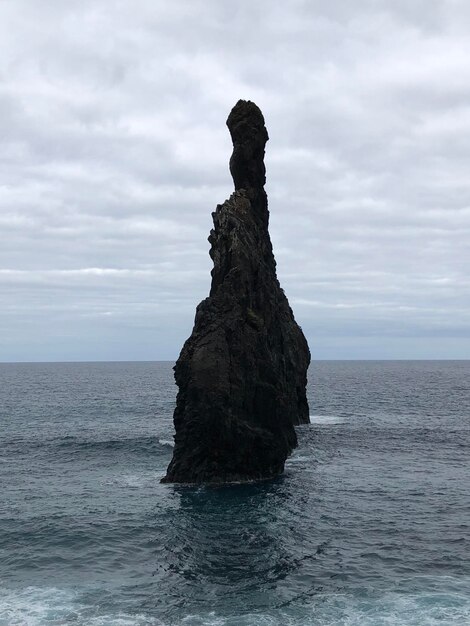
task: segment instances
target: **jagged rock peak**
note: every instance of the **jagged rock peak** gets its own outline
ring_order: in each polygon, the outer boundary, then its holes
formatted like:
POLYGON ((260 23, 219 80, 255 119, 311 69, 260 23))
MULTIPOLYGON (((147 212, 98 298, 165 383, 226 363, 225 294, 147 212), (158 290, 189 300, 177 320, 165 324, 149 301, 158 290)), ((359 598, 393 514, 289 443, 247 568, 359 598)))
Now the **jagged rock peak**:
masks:
POLYGON ((233 144, 233 151, 230 161, 230 171, 233 178, 236 190, 241 189, 262 188, 266 183, 264 161, 265 145, 269 138, 265 125, 263 114, 256 104, 250 101, 239 100, 232 110, 227 120, 227 125, 230 132, 233 144))
POLYGON ((276 265, 269 236, 267 198, 263 187, 265 182, 264 151, 268 136, 261 111, 253 102, 239 101, 230 114, 227 123, 234 145, 230 166, 236 190, 212 215, 214 223, 209 239, 213 264, 210 295, 198 305, 192 334, 185 343, 175 367, 175 379, 179 389, 174 415, 175 441, 173 456, 163 482, 192 483, 223 483, 252 481, 273 477, 283 472, 285 460, 297 443, 294 425, 308 422, 308 406, 306 396, 306 375, 310 357, 308 345, 276 277, 276 265))

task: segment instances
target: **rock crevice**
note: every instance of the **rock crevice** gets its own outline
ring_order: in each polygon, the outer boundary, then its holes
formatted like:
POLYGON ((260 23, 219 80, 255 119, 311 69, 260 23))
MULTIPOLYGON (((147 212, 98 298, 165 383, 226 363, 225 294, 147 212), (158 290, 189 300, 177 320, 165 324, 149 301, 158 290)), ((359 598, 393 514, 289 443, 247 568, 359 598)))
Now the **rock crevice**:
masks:
POLYGON ((197 306, 193 332, 183 347, 175 368, 175 379, 179 389, 174 417, 175 448, 164 482, 193 483, 223 483, 258 480, 275 476, 283 472, 285 460, 297 443, 294 425, 308 422, 308 406, 306 396, 306 376, 310 358, 308 345, 277 279, 275 262, 268 230, 269 215, 265 185, 264 149, 268 136, 261 111, 253 102, 239 100, 226 120, 234 146, 229 165, 236 191, 212 214, 214 227, 209 236, 210 255, 214 263, 210 295, 197 306))

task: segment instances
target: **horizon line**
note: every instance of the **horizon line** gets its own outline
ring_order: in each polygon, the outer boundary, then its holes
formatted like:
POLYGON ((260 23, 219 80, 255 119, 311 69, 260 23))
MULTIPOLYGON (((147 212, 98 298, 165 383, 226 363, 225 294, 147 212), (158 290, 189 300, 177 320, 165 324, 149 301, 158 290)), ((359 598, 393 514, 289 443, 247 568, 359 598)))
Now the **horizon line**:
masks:
MULTIPOLYGON (((0 361, 0 365, 17 364, 76 364, 81 363, 85 364, 98 363, 176 363, 177 359, 125 359, 103 360, 84 360, 54 360, 48 361, 44 360, 30 361, 25 360, 13 361, 0 361)), ((405 362, 409 361, 418 362, 441 361, 461 361, 463 362, 470 361, 470 359, 460 358, 327 358, 311 359, 310 367, 314 362, 361 362, 365 361, 378 362, 405 362)))

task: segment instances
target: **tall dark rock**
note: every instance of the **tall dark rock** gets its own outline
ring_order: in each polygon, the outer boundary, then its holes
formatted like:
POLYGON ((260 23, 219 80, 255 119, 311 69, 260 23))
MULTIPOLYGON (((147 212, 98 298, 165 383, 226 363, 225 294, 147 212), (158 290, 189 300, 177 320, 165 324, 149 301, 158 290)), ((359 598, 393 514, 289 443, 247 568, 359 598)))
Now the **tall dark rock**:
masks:
POLYGON ((192 334, 185 343, 175 367, 175 378, 179 389, 174 417, 176 431, 174 453, 163 482, 194 483, 219 483, 256 480, 275 476, 283 472, 285 460, 297 443, 294 425, 308 422, 308 406, 306 396, 306 377, 310 356, 306 340, 295 320, 287 299, 279 284, 268 229, 269 216, 265 186, 264 148, 268 137, 261 111, 253 102, 240 100, 230 113, 227 122, 234 146, 229 165, 236 191, 213 214, 214 228, 209 235, 210 255, 214 263, 210 295, 198 305, 192 334))

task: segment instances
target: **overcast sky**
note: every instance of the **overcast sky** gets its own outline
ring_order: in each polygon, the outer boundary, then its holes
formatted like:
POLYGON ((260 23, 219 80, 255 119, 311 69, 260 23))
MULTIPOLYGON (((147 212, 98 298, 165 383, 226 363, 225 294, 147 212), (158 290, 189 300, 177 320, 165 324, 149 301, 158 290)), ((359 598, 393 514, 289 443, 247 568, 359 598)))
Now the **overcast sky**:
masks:
POLYGON ((228 166, 232 143, 224 121, 239 98, 254 100, 263 111, 270 137, 266 156, 271 235, 281 283, 309 342, 313 358, 470 358, 470 3, 466 0, 237 0, 79 0, 3 0, 0 5, 0 361, 174 359, 191 331, 196 304, 209 293, 211 264, 207 239, 213 209, 233 191, 228 166))

